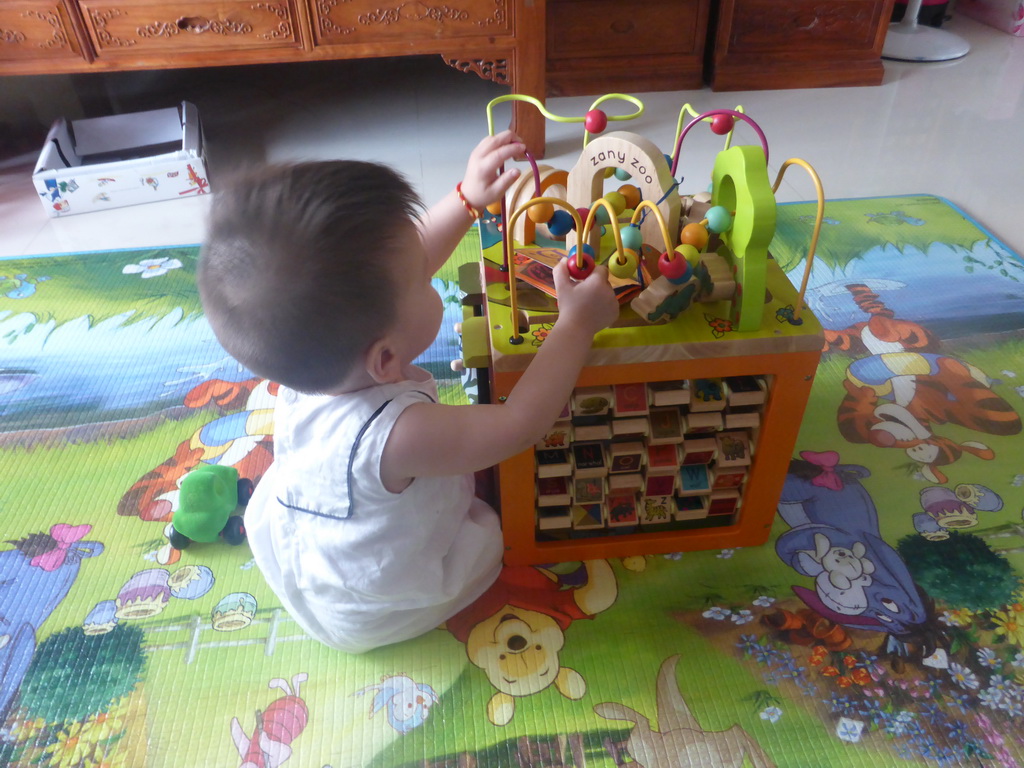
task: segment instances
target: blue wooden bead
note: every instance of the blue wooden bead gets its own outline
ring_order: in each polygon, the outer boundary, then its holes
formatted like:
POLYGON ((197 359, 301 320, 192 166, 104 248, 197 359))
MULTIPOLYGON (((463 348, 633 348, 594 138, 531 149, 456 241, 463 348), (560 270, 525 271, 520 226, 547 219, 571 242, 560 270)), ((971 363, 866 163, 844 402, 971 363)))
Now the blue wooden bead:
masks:
POLYGON ((569 212, 564 210, 556 210, 549 221, 547 226, 550 234, 554 237, 563 237, 574 228, 575 224, 573 218, 569 212))

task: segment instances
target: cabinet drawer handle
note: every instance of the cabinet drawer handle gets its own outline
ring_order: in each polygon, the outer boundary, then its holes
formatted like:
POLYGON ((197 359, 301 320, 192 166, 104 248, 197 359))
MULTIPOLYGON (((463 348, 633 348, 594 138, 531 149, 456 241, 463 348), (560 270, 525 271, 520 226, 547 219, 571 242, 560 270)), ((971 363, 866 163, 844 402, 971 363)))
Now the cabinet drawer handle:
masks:
POLYGON ((210 20, 200 17, 181 17, 176 22, 176 26, 183 31, 190 31, 198 34, 208 31, 211 25, 210 20))

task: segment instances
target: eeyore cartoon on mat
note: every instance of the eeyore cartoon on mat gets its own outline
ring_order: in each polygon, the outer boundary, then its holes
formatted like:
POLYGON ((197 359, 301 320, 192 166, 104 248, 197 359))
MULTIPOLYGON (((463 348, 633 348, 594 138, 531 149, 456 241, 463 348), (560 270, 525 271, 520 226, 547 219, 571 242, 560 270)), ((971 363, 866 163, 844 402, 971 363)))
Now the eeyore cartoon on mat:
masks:
POLYGON ((804 451, 791 462, 778 508, 779 514, 792 529, 778 538, 775 549, 782 560, 796 571, 815 580, 813 590, 799 585, 792 588, 805 604, 826 619, 846 627, 888 633, 886 651, 905 657, 910 642, 919 645, 923 657, 933 657, 939 640, 929 599, 920 590, 900 556, 880 535, 876 505, 860 481, 871 474, 865 466, 839 464, 839 453, 804 451))
POLYGON ((38 629, 66 596, 77 578, 82 559, 100 555, 104 548, 102 542, 81 540, 93 529, 90 524, 78 525, 58 524, 52 526, 49 533, 34 533, 16 541, 8 541, 16 548, 0 552, 0 723, 9 709, 35 653, 38 629))

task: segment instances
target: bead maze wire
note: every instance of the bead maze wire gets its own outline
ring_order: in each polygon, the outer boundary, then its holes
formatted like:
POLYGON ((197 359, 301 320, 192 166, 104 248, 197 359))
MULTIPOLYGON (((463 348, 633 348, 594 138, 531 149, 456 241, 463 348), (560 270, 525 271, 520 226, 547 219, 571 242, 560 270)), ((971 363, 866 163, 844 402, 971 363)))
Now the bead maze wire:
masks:
POLYGON ((824 196, 823 187, 819 176, 810 164, 799 158, 790 158, 784 162, 780 168, 775 182, 772 187, 772 193, 777 192, 787 168, 793 165, 797 165, 805 169, 809 174, 816 189, 817 203, 815 222, 806 260, 805 268, 798 296, 798 301, 793 314, 793 323, 799 323, 805 293, 824 216, 824 196))

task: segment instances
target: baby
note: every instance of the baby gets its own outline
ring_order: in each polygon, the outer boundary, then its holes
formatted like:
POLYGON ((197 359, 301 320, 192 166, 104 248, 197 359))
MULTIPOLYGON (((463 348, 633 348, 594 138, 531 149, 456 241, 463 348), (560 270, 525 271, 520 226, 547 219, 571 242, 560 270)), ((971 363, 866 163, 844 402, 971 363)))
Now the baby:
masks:
MULTIPOLYGON (((198 283, 206 316, 225 349, 252 372, 280 384, 275 414, 275 461, 259 483, 246 511, 246 526, 254 558, 276 596, 307 633, 334 647, 354 654, 421 635, 475 601, 498 577, 504 547, 497 513, 474 495, 474 473, 530 448, 550 428, 567 401, 596 334, 616 319, 619 308, 602 266, 581 283, 571 280, 564 262, 554 270, 560 318, 504 404, 447 406, 439 403, 436 384, 428 372, 411 364, 436 338, 444 307, 430 280, 464 236, 479 209, 500 199, 519 174, 517 168, 499 172, 505 162, 523 153, 521 140, 508 131, 483 139, 470 155, 463 182, 426 213, 404 178, 386 167, 366 162, 336 161, 266 167, 216 195, 198 270, 198 283)), ((506 510, 507 514, 533 514, 533 510, 506 510)))

